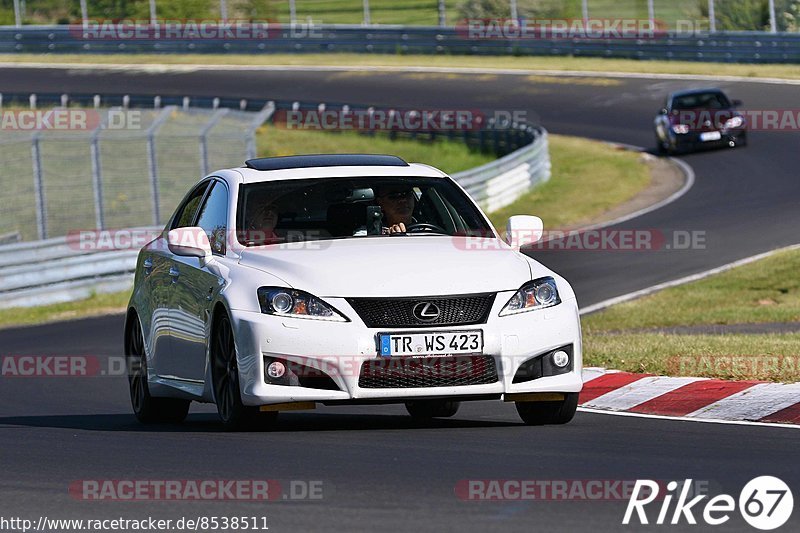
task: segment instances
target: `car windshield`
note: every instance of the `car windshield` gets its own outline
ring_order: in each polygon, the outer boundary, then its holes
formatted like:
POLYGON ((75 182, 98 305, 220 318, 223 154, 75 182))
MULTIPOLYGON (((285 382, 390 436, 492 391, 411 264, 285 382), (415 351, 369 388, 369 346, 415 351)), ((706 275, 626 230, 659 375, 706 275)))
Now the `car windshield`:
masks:
POLYGON ((697 108, 708 109, 725 109, 732 106, 725 95, 719 92, 706 92, 704 93, 697 93, 678 96, 673 99, 672 109, 676 110, 699 109, 697 108))
POLYGON ((402 222, 408 235, 494 235, 481 213, 461 190, 447 178, 378 178, 360 177, 356 178, 335 178, 274 181, 242 185, 237 212, 237 238, 242 245, 253 246, 286 242, 367 237, 386 234, 389 226, 402 222))

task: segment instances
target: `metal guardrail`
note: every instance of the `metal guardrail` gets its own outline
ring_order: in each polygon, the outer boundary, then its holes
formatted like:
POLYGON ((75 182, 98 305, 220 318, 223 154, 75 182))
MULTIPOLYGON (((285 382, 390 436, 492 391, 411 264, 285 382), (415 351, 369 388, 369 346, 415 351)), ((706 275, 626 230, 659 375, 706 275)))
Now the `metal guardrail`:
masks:
POLYGON ((497 160, 470 170, 454 174, 453 177, 475 200, 485 210, 491 212, 511 204, 525 192, 549 179, 551 174, 551 165, 549 156, 547 131, 537 127, 533 142, 497 160))
POLYGON ((271 32, 267 38, 193 39, 83 38, 79 26, 26 26, 22 28, 0 27, 0 53, 219 53, 324 53, 328 52, 498 55, 533 55, 595 57, 757 63, 800 63, 800 33, 735 32, 695 33, 670 32, 640 39, 626 38, 591 39, 587 38, 471 39, 466 31, 460 28, 388 26, 330 25, 315 26, 315 31, 302 35, 281 31, 271 32))
MULTIPOLYGON (((129 289, 132 283, 138 250, 116 250, 94 251, 81 245, 79 233, 68 236, 37 241, 23 242, 0 246, 0 308, 27 307, 84 299, 96 293, 114 292, 129 289)), ((156 233, 160 228, 149 227, 130 230, 141 233, 156 233)))
MULTIPOLYGON (((0 308, 23 307, 64 302, 87 298, 92 294, 125 290, 131 287, 137 254, 137 250, 117 250, 95 251, 84 249, 79 242, 80 236, 73 234, 65 237, 0 246, 0 308)), ((547 133, 544 129, 518 126, 516 135, 502 135, 503 142, 497 145, 501 148, 517 147, 509 142, 513 139, 525 139, 527 143, 495 161, 470 170, 454 174, 453 178, 464 187, 484 209, 491 211, 506 206, 532 187, 550 179, 550 164, 547 133)), ((473 132, 465 141, 481 144, 478 135, 473 132)), ((153 227, 141 229, 148 231, 157 231, 153 227)))

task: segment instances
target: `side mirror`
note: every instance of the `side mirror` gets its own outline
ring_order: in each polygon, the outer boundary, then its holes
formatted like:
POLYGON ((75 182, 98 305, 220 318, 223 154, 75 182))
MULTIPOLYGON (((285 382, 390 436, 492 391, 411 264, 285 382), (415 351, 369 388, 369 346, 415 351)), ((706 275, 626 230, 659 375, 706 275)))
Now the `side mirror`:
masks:
POLYGON ((201 227, 185 227, 172 230, 168 232, 168 248, 174 254, 179 256, 196 257, 203 259, 209 258, 212 254, 210 243, 206 233, 201 227))
POLYGON ((667 109, 666 108, 662 108, 659 110, 659 114, 662 115, 667 115, 668 113, 667 109))
POLYGON ((738 107, 743 105, 743 104, 742 100, 735 99, 731 101, 733 107, 738 107))
POLYGON ((507 222, 505 240, 513 249, 518 249, 526 245, 536 243, 541 239, 543 232, 543 222, 539 217, 526 215, 517 215, 509 218, 507 222))

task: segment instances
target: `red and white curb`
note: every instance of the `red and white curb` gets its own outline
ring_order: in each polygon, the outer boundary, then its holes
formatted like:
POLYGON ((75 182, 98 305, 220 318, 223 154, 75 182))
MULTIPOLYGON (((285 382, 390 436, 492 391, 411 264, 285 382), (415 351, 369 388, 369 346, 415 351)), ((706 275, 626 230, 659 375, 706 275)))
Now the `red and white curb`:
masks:
POLYGON ((754 381, 728 381, 708 378, 655 376, 648 374, 638 374, 595 368, 585 368, 583 372, 584 386, 578 403, 583 409, 636 415, 662 417, 674 417, 686 420, 727 422, 753 422, 775 424, 800 424, 800 383, 789 384, 754 381))

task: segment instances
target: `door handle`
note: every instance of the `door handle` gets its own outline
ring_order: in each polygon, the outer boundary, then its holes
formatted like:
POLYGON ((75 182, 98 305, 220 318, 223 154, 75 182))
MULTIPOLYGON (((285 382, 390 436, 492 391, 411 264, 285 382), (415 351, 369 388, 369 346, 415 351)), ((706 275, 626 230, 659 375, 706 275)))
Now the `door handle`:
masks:
POLYGON ((169 271, 169 275, 173 278, 173 282, 177 281, 177 279, 180 275, 180 272, 175 266, 171 267, 169 271))
POLYGON ((146 258, 143 262, 143 268, 145 275, 147 275, 151 274, 153 265, 153 262, 151 258, 146 258))

